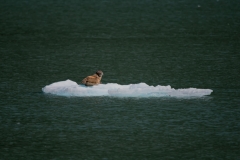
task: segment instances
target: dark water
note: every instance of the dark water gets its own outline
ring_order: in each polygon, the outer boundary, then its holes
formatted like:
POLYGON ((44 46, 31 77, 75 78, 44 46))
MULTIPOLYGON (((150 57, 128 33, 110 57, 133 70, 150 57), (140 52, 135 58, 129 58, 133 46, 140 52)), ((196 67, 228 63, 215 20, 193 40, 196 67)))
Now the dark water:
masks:
POLYGON ((239 149, 240 145, 240 67, 239 63, 240 59, 240 2, 236 0, 205 0, 193 2, 189 0, 173 1, 136 0, 124 1, 99 1, 95 0, 83 1, 70 0, 66 1, 44 1, 28 0, 23 1, 9 0, 0 2, 0 79, 0 123, 0 159, 88 159, 184 159, 240 159, 239 149), (87 75, 91 74, 99 69, 103 70, 104 74, 102 83, 130 84, 144 82, 150 85, 170 85, 175 88, 199 88, 212 89, 213 93, 209 96, 201 98, 184 99, 176 98, 122 98, 100 97, 61 97, 42 93, 42 88, 51 83, 68 79, 79 82, 87 75))

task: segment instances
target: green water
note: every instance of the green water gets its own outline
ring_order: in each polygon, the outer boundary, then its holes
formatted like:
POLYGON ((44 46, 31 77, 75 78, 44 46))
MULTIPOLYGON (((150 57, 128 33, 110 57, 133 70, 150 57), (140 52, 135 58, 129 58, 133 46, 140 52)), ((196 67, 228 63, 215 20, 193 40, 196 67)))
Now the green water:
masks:
POLYGON ((20 1, 10 0, 1 2, 0 7, 0 79, 0 123, 0 159, 88 159, 100 159, 104 160, 121 159, 239 159, 240 138, 240 74, 240 33, 240 3, 234 0, 230 1, 216 0, 193 2, 189 0, 175 1, 134 0, 128 1, 98 1, 94 0, 84 1, 71 0, 67 1, 38 1, 32 0, 20 1), (189 99, 171 98, 124 98, 102 97, 61 97, 42 93, 43 87, 52 83, 69 79, 79 83, 85 76, 93 73, 99 69, 105 72, 101 83, 133 84, 143 82, 149 85, 170 85, 174 88, 199 88, 212 89, 213 93, 206 97, 189 99))

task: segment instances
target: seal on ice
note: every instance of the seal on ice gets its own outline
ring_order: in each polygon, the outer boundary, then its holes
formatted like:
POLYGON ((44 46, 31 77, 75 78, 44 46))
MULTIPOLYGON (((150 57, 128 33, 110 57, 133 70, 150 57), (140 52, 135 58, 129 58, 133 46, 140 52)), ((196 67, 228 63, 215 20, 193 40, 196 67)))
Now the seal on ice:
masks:
POLYGON ((99 69, 96 73, 90 76, 88 76, 82 80, 82 84, 84 84, 86 86, 91 86, 100 84, 102 76, 103 76, 103 72, 100 70, 99 69))

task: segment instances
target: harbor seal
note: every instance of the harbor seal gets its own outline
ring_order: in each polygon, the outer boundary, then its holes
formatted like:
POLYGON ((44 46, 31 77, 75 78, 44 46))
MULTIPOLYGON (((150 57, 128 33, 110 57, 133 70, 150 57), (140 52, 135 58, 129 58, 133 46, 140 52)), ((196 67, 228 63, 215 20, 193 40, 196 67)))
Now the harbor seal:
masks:
POLYGON ((96 73, 90 76, 88 76, 82 80, 82 84, 84 84, 86 86, 91 86, 100 84, 102 76, 103 76, 103 72, 100 70, 99 69, 96 73))

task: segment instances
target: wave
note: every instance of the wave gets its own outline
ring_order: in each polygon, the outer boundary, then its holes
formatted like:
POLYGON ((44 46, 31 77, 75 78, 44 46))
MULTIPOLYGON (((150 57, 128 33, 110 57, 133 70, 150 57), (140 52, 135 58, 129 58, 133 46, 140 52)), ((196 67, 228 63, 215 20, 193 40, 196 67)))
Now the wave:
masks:
POLYGON ((100 84, 95 86, 89 87, 82 85, 80 85, 75 82, 70 80, 65 80, 67 81, 62 81, 53 83, 42 88, 42 91, 45 93, 53 94, 55 95, 71 97, 72 96, 82 97, 91 96, 101 96, 124 97, 200 97, 208 95, 210 95, 213 90, 209 89, 201 89, 193 88, 181 89, 177 89, 171 88, 171 86, 170 85, 166 86, 156 85, 158 86, 150 86, 145 83, 122 85, 115 83, 100 84))

